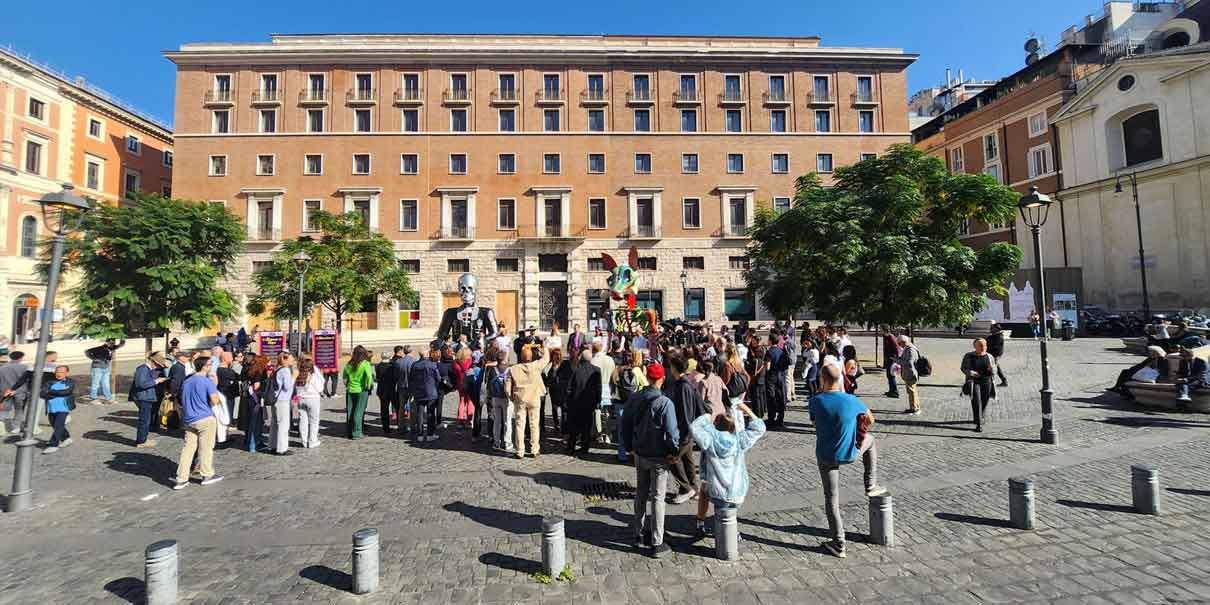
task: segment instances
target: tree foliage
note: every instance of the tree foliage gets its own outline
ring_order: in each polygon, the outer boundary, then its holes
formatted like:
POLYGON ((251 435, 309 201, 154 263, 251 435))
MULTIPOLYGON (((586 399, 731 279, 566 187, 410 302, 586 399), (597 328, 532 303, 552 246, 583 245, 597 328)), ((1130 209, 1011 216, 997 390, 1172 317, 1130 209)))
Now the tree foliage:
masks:
POLYGON ((305 315, 318 305, 322 305, 335 315, 338 332, 345 314, 362 311, 363 301, 373 298, 381 302, 415 302, 416 294, 410 285, 406 272, 401 269, 392 243, 379 233, 371 232, 358 213, 334 214, 320 211, 311 214, 311 220, 321 234, 318 240, 306 235, 284 243, 267 266, 257 271, 252 277, 257 293, 248 300, 247 311, 257 315, 268 313, 276 319, 296 319, 299 302, 299 276, 291 258, 304 249, 310 258, 304 278, 303 303, 305 315))
MULTIPOLYGON (((245 231, 238 218, 219 205, 138 193, 131 202, 115 205, 99 204, 82 216, 79 236, 66 238, 63 268, 66 283, 74 283, 65 293, 76 312, 73 321, 81 333, 95 338, 123 338, 134 334, 149 338, 177 326, 196 332, 209 326, 219 319, 230 319, 239 309, 232 293, 218 285, 226 277, 242 247, 245 231)), ((45 274, 48 268, 49 247, 44 247, 40 270, 45 274)))
POLYGON ((863 324, 880 323, 895 325, 949 325, 970 321, 987 291, 1003 292, 1003 284, 1019 268, 1022 252, 1017 246, 998 242, 978 251, 962 244, 957 235, 963 219, 988 223, 1012 222, 1018 195, 988 175, 950 174, 942 161, 905 144, 892 146, 885 155, 836 169, 834 187, 824 187, 814 172, 798 178, 793 208, 779 215, 764 210, 757 216, 749 246, 750 268, 745 275, 750 290, 759 296, 765 307, 779 316, 788 316, 806 307, 825 320, 863 324))

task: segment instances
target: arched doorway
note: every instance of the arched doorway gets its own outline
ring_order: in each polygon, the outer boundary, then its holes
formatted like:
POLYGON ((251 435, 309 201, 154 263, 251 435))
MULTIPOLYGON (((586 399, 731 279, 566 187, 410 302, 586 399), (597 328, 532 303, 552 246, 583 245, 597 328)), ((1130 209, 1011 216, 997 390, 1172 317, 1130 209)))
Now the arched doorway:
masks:
POLYGON ((27 293, 19 296, 14 300, 13 306, 12 343, 19 344, 33 341, 33 332, 38 320, 39 299, 34 295, 27 293))

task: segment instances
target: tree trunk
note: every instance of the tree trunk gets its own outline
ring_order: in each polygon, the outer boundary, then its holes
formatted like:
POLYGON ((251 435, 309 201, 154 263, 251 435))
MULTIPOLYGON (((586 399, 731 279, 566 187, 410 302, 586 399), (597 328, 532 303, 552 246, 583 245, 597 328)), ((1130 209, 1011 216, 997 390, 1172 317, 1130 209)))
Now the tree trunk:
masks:
POLYGON ((144 336, 145 344, 145 356, 150 357, 153 347, 153 336, 148 334, 144 336))

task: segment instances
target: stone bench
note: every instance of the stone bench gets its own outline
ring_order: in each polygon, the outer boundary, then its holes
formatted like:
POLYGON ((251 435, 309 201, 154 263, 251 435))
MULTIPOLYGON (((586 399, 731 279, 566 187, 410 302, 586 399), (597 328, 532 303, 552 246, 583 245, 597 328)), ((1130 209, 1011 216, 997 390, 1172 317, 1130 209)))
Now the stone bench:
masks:
MULTIPOLYGON (((1175 353, 1167 355, 1170 374, 1160 378, 1161 382, 1153 383, 1148 383, 1133 381, 1128 381, 1125 385, 1137 403, 1150 407, 1173 410, 1178 409, 1177 402, 1177 386, 1175 382, 1175 372, 1179 369, 1180 359, 1180 354, 1175 353)), ((1185 403, 1184 410, 1210 413, 1210 391, 1196 391, 1190 394, 1192 401, 1185 403)), ((1194 356, 1210 360, 1210 344, 1193 350, 1194 356)))

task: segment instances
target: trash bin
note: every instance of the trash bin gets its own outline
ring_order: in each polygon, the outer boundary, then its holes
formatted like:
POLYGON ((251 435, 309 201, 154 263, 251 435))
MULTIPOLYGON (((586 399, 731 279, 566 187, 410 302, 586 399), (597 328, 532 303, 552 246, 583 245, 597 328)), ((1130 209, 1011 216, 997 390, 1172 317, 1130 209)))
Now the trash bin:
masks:
POLYGON ((1075 331, 1074 325, 1071 320, 1063 320, 1061 330, 1061 339, 1064 341, 1069 341, 1073 340, 1075 331))

